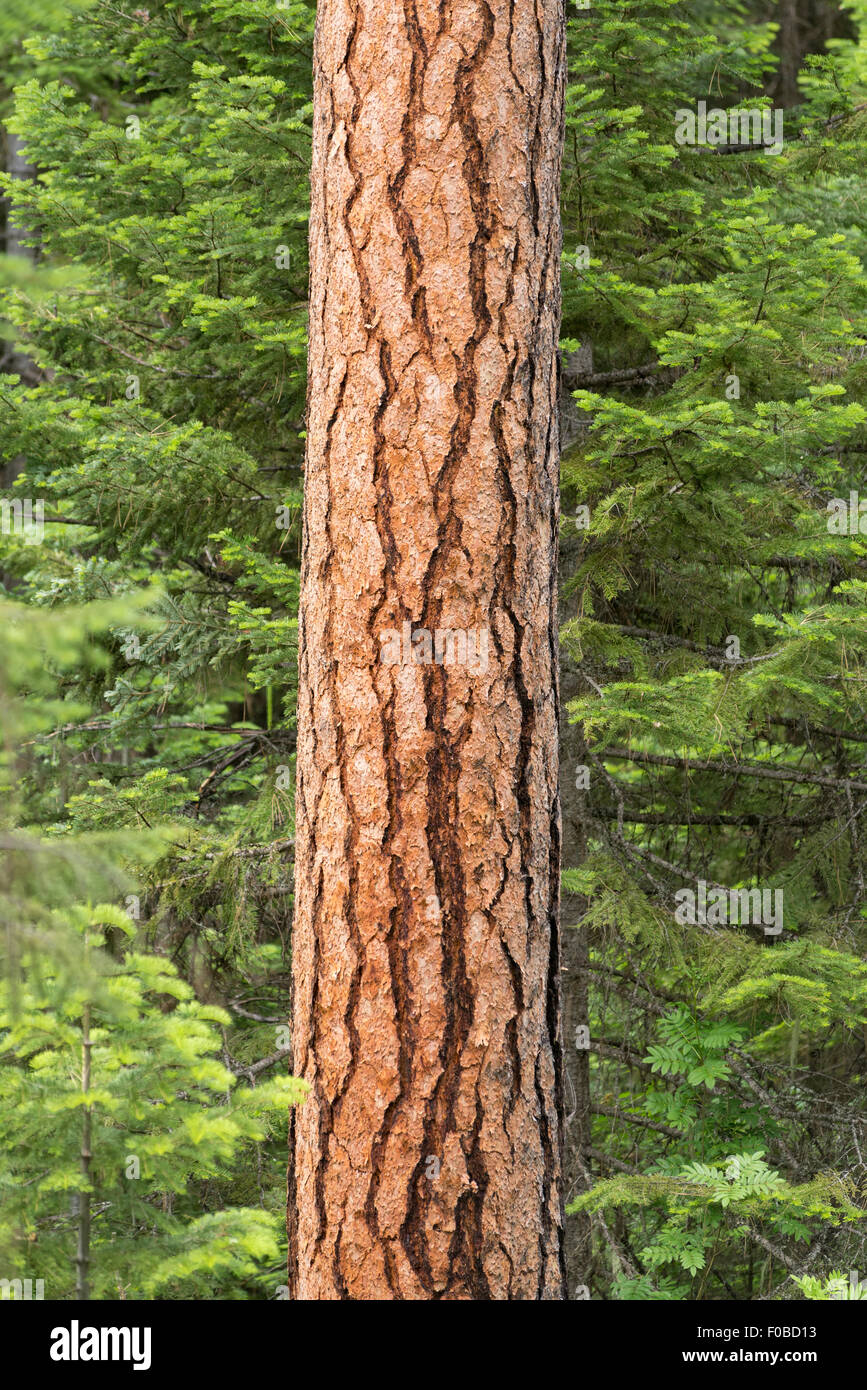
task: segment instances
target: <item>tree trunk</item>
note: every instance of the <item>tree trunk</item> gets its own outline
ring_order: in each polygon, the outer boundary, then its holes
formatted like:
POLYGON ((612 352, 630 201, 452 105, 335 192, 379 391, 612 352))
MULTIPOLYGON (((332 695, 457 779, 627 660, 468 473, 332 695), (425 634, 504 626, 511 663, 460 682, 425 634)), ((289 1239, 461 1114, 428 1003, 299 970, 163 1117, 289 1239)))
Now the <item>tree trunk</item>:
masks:
MULTIPOLYGON (((16 223, 10 198, 0 200, 3 219, 3 250, 6 255, 36 262, 36 252, 34 248, 23 244, 20 238, 31 235, 29 231, 16 223)), ((13 342, 0 340, 0 375, 18 375, 26 386, 34 386, 43 379, 30 356, 16 352, 13 342)), ((19 180, 34 180, 37 172, 28 162, 23 153, 23 143, 20 137, 7 130, 0 133, 2 139, 5 171, 11 178, 19 180)), ((4 465, 0 471, 0 486, 9 486, 23 469, 24 457, 19 456, 4 465)))
POLYGON ((562 1299, 562 1119, 558 902, 559 849, 557 596, 558 468, 559 187, 565 58, 563 0, 321 0, 315 45, 308 429, 300 628, 293 1038, 295 1069, 312 1087, 293 1119, 290 1177, 290 1285, 301 1299, 562 1299))
POLYGON ((778 39, 780 53, 779 76, 776 98, 783 107, 789 107, 797 104, 801 100, 798 84, 798 78, 803 55, 801 39, 801 18, 798 0, 779 0, 777 17, 780 28, 778 39))
MULTIPOLYGON (((76 1300, 89 1300, 90 1233, 91 1213, 90 1203, 91 1147, 91 1107, 86 1103, 82 1109, 82 1130, 79 1163, 82 1185, 77 1206, 76 1291, 76 1300)), ((85 1096, 89 1095, 91 1079, 91 1060, 92 1040, 90 1030, 91 1014, 90 1003, 84 1003, 82 1019, 82 1091, 85 1096)))
MULTIPOLYGON (((6 155, 5 160, 6 173, 12 178, 22 180, 32 180, 36 178, 36 170, 27 160, 23 153, 23 143, 20 137, 8 131, 5 134, 6 155)), ((34 262, 36 258, 34 249, 21 243, 20 237, 24 235, 31 236, 28 231, 16 225, 11 209, 11 200, 5 200, 6 208, 5 233, 5 254, 12 256, 22 257, 34 262)))
MULTIPOLYGON (((587 927, 579 925, 587 909, 587 899, 572 894, 564 907, 565 927, 562 951, 565 1106, 564 1139, 564 1191, 566 1204, 591 1187, 591 1082, 589 1040, 590 1009, 589 978, 590 953, 587 927)), ((564 822, 563 851, 564 867, 580 867, 586 858, 588 829, 586 784, 582 777, 587 768, 587 746, 581 726, 561 722, 561 796, 564 822)), ((589 1297, 593 1248, 591 1222, 587 1213, 572 1215, 567 1221, 564 1244, 569 1299, 589 1297)), ((588 689, 584 678, 566 675, 567 699, 582 695, 588 689)))

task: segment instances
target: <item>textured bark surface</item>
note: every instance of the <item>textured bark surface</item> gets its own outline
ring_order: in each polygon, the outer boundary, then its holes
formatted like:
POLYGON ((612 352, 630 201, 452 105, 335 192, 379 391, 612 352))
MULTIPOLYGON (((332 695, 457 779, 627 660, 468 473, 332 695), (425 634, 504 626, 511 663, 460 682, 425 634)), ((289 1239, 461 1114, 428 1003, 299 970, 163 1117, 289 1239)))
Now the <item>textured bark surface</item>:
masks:
POLYGON ((299 1299, 558 1299, 563 1297, 558 889, 559 848, 557 651, 559 188, 564 68, 563 0, 321 0, 316 36, 308 424, 300 647, 293 1041, 295 1072, 312 1083, 309 1098, 294 1114, 290 1174, 290 1281, 299 1299), (471 660, 432 659, 406 633, 468 633, 471 660), (399 659, 382 660, 389 632, 401 633, 399 659))

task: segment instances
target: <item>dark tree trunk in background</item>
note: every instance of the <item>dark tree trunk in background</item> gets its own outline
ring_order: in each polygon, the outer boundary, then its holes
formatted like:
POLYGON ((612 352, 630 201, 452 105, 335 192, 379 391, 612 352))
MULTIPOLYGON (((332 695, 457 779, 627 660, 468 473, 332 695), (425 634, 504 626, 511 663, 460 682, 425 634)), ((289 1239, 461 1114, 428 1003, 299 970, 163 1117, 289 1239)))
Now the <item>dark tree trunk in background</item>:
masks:
POLYGON ((787 107, 796 105, 804 99, 798 85, 798 76, 807 55, 825 51, 829 40, 835 38, 855 38, 855 33, 850 18, 840 7, 838 0, 778 0, 775 18, 779 31, 775 46, 779 56, 778 70, 768 89, 780 106, 787 107))
MULTIPOLYGON (((591 1076, 586 1032, 589 1028, 589 943, 587 929, 579 925, 587 906, 586 899, 570 894, 563 905, 563 1017, 565 1100, 564 1151, 564 1190, 567 1203, 591 1186, 591 1076)), ((563 805, 563 855, 565 867, 581 865, 586 852, 587 833, 586 812, 587 790, 578 785, 577 770, 587 765, 586 744, 578 727, 564 722, 561 727, 561 790, 563 805)), ((592 1254, 591 1219, 585 1214, 575 1214, 567 1220, 564 1245, 569 1299, 575 1299, 577 1290, 589 1286, 592 1254)), ((583 680, 567 670, 564 679, 564 700, 568 701, 587 689, 583 680)))
MULTIPOLYGON (((13 343, 0 341, 0 374, 20 376, 27 385, 36 385, 41 378, 32 361, 28 356, 15 351, 13 343)), ((2 133, 5 172, 13 178, 24 180, 34 179, 37 173, 22 154, 22 138, 5 129, 2 133)), ((28 233, 17 224, 10 202, 7 198, 3 203, 4 228, 3 233, 3 250, 7 255, 34 261, 37 254, 33 248, 22 243, 21 238, 28 233)), ((13 469, 9 464, 3 472, 2 485, 7 486, 20 470, 20 464, 13 469)))
POLYGON ((776 94, 776 98, 782 106, 787 107, 797 104, 800 99, 797 79, 801 63, 801 21, 799 13, 799 0, 779 0, 778 12, 780 61, 779 66, 779 80, 776 94))
MULTIPOLYGON (((23 142, 19 136, 7 131, 5 135, 5 143, 6 153, 5 166, 7 174, 16 179, 35 179, 36 171, 28 162, 23 153, 23 142)), ((19 238, 27 233, 16 225, 14 216, 7 203, 5 227, 5 242, 4 249, 7 255, 23 257, 32 261, 36 258, 34 249, 23 244, 19 238)))

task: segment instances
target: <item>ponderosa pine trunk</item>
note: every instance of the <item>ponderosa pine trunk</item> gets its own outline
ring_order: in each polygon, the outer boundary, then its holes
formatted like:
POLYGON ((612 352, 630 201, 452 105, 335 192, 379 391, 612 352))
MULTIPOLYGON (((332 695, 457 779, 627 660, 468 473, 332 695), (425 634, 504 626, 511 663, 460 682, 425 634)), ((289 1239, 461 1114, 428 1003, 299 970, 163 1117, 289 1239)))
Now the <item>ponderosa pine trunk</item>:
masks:
POLYGON ((562 1121, 558 901, 559 842, 557 650, 559 194, 565 60, 563 0, 321 0, 315 42, 309 378, 300 643, 293 1033, 294 1069, 312 1088, 293 1118, 290 1206, 290 1288, 301 1299, 559 1299, 565 1296, 562 1251, 562 1121))

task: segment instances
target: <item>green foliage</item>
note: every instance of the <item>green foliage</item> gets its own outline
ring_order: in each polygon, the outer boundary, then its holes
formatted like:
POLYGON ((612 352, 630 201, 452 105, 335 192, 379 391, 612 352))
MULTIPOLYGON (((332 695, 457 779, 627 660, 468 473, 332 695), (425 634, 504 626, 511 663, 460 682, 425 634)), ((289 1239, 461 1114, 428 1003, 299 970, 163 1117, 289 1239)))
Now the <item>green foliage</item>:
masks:
POLYGON ((71 1297, 81 1192, 90 1193, 90 1296, 264 1298, 283 1282, 286 1108, 303 1097, 299 1084, 284 1077, 289 960, 285 923, 291 912, 291 786, 306 341, 306 254, 313 5, 231 0, 152 3, 128 13, 94 0, 85 26, 22 6, 8 14, 19 84, 8 127, 18 132, 39 180, 6 179, 20 239, 34 244, 36 264, 14 259, 0 275, 3 317, 26 373, 0 377, 0 456, 12 462, 6 495, 45 504, 42 544, 6 525, 0 538, 8 670, 1 690, 8 871, 0 883, 0 908, 16 927, 4 937, 1 1112, 15 1108, 0 1148, 2 1273, 44 1277, 50 1297, 71 1297), (80 1058, 85 1004, 93 1037, 91 1086, 82 1091, 80 1058), (83 1112, 91 1113, 93 1161, 84 1185, 79 1161, 83 1112), (140 1177, 127 1177, 127 1155, 138 1156, 140 1177))
POLYGON ((232 1165, 268 1137, 272 1124, 281 1127, 287 1105, 302 1099, 305 1085, 286 1076, 245 1088, 216 1055, 224 1047, 219 1030, 232 1022, 224 1010, 199 1003, 168 960, 128 950, 118 958, 105 950, 107 930, 132 935, 130 918, 112 904, 67 910, 64 925, 82 937, 81 965, 74 984, 44 965, 34 972, 26 948, 17 962, 20 976, 0 987, 0 1106, 5 1117, 0 1150, 0 1246, 16 1277, 43 1277, 52 1299, 71 1296, 78 1207, 84 1192, 93 1210, 93 1297, 195 1296, 224 1297, 256 1277, 262 1262, 279 1258, 276 1212, 240 1208, 196 1218, 193 1196, 230 1175, 232 1165), (90 1116, 88 1181, 83 1185, 79 1162, 84 1112, 90 1116), (90 1054, 89 1084, 83 1083, 82 1058, 85 1041, 90 1054))
POLYGON ((585 774, 565 803, 576 846, 563 878, 572 917, 591 959, 588 1011, 593 1170, 572 1210, 592 1218, 594 1294, 626 1299, 789 1296, 810 1234, 832 1261, 856 1263, 863 1249, 864 1057, 867 846, 861 826, 865 807, 863 685, 867 645, 863 533, 832 519, 860 486, 867 443, 863 186, 854 173, 865 157, 865 6, 828 20, 828 51, 809 55, 801 105, 783 111, 783 152, 678 145, 674 114, 681 109, 762 107, 776 90, 775 31, 755 9, 600 2, 572 22, 564 172, 563 347, 572 401, 563 460, 564 683, 573 730, 569 751, 585 774), (782 930, 771 933, 745 915, 681 925, 676 894, 706 886, 781 894, 782 930), (625 1227, 607 1213, 633 1206, 625 1227))
MULTIPOLYGON (((665 1214, 651 1241, 638 1252, 648 1277, 669 1264, 692 1277, 702 1274, 699 1288, 676 1282, 669 1283, 667 1297, 692 1298, 700 1296, 715 1259, 726 1238, 733 1240, 751 1235, 765 1223, 774 1232, 802 1242, 811 1238, 811 1220, 835 1223, 859 1220, 865 1215, 833 1178, 823 1175, 808 1184, 793 1187, 765 1163, 762 1151, 730 1155, 715 1164, 692 1162, 675 1172, 629 1180, 619 1177, 598 1183, 592 1191, 574 1200, 569 1212, 656 1206, 665 1214)), ((630 1289, 628 1282, 619 1286, 618 1297, 645 1297, 645 1286, 640 1282, 630 1289)), ((677 1281, 677 1274, 668 1274, 668 1280, 677 1281)))
POLYGON ((730 1073, 723 1056, 727 1045, 742 1038, 742 1032, 735 1026, 726 1023, 716 1024, 701 1021, 691 1016, 688 1010, 681 1006, 668 1014, 660 1021, 659 1032, 664 1041, 649 1048, 647 1059, 651 1062, 652 1070, 665 1076, 682 1075, 686 1077, 687 1086, 694 1088, 702 1085, 713 1091, 716 1081, 730 1073))
POLYGON ((855 1277, 846 1277, 841 1271, 833 1270, 824 1280, 810 1275, 795 1277, 793 1281, 808 1300, 820 1301, 839 1300, 847 1301, 867 1299, 867 1287, 855 1277))

